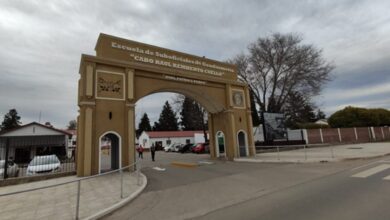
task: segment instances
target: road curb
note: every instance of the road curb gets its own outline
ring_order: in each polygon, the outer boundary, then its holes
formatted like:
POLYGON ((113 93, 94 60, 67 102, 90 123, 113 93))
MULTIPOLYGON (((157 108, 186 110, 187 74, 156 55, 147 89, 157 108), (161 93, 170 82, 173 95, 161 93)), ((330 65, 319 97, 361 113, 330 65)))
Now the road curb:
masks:
POLYGON ((113 205, 96 213, 95 214, 88 217, 84 218, 84 220, 93 220, 98 219, 109 214, 125 205, 135 199, 145 188, 147 184, 147 179, 145 175, 141 173, 140 174, 142 180, 142 184, 140 188, 138 189, 125 199, 124 199, 113 205))
POLYGON ((251 159, 245 159, 239 158, 241 159, 234 159, 234 162, 240 162, 257 163, 314 163, 331 162, 336 162, 341 161, 340 159, 322 160, 269 160, 251 159))
POLYGON ((385 154, 372 156, 361 157, 345 158, 336 158, 320 160, 310 160, 312 159, 304 160, 265 160, 250 158, 238 158, 234 159, 235 162, 239 162, 258 163, 314 163, 331 162, 335 162, 346 161, 372 159, 384 157, 390 155, 390 153, 385 154))
POLYGON ((388 156, 390 155, 390 153, 388 153, 386 154, 373 156, 365 157, 360 157, 350 158, 346 158, 342 159, 343 161, 356 160, 372 159, 383 157, 388 156))

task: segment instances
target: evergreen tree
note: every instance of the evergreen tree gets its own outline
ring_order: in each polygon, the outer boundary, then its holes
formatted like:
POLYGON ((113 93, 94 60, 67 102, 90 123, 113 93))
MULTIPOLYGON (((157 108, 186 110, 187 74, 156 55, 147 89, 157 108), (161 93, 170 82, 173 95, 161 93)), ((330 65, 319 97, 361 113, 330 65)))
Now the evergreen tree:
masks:
POLYGON ((318 120, 322 119, 326 119, 326 116, 324 112, 319 109, 318 110, 316 115, 316 119, 318 120))
POLYGON ((141 119, 140 118, 140 123, 138 124, 138 128, 136 132, 137 137, 139 137, 143 131, 151 131, 152 129, 150 123, 150 121, 148 117, 147 113, 144 113, 141 119))
POLYGON ((77 128, 77 121, 76 120, 72 120, 70 121, 69 122, 69 123, 67 127, 69 130, 76 130, 77 128))
POLYGON ((196 102, 190 98, 186 97, 185 98, 182 104, 182 109, 180 113, 181 116, 181 120, 180 124, 181 124, 183 130, 203 130, 204 128, 204 114, 202 110, 202 107, 196 102))
POLYGON ((20 126, 21 122, 20 123, 20 118, 21 118, 18 114, 16 110, 17 109, 11 109, 6 115, 5 113, 4 119, 0 127, 2 131, 12 129, 20 126))
POLYGON ((292 128, 299 128, 299 124, 306 123, 315 122, 316 120, 316 115, 314 111, 314 107, 311 103, 307 101, 304 96, 297 92, 295 92, 290 95, 287 101, 285 110, 286 120, 287 127, 292 128))
POLYGON ((158 131, 177 131, 178 129, 178 124, 176 116, 170 104, 166 101, 165 105, 164 105, 158 121, 157 123, 156 121, 153 127, 153 130, 158 131))

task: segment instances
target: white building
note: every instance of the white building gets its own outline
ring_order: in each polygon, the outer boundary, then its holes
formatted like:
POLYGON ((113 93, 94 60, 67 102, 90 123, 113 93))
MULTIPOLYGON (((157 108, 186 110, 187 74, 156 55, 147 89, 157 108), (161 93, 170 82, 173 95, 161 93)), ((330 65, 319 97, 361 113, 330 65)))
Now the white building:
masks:
POLYGON ((155 146, 159 145, 163 147, 164 147, 172 143, 179 143, 183 144, 192 143, 198 143, 205 142, 204 138, 204 134, 203 131, 143 131, 138 139, 138 144, 142 145, 145 148, 150 148, 152 144, 155 144, 155 146))
POLYGON ((67 129, 69 130, 62 130, 70 134, 68 137, 67 145, 68 147, 67 154, 68 158, 76 157, 75 156, 77 141, 77 130, 71 130, 67 129))
POLYGON ((65 158, 67 155, 68 139, 71 134, 62 130, 56 129, 51 126, 43 125, 36 122, 31 123, 6 131, 0 132, 0 159, 5 159, 7 153, 9 158, 11 158, 18 163, 27 163, 37 155, 41 155, 56 154, 60 158, 65 158), (8 144, 8 150, 6 149, 8 144))
POLYGON ((314 123, 316 124, 328 126, 329 124, 326 119, 320 119, 315 122, 314 123))

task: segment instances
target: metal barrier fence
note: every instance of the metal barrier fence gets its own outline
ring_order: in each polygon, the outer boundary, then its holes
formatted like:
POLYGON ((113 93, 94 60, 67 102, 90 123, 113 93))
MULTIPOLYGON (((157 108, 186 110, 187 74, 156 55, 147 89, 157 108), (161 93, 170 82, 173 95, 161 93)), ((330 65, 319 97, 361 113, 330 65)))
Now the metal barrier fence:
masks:
POLYGON ((12 160, 0 160, 0 181, 9 178, 30 177, 46 175, 49 175, 61 173, 76 172, 75 165, 75 158, 68 158, 60 160, 56 155, 41 155, 35 157, 28 163, 21 163, 17 164, 12 160))
POLYGON ((88 217, 114 204, 131 195, 135 188, 141 185, 140 172, 141 164, 138 160, 137 162, 125 167, 119 169, 96 175, 58 183, 38 187, 30 189, 23 189, 13 192, 9 192, 0 194, 0 205, 2 208, 0 211, 0 218, 11 219, 78 219, 88 217))
POLYGON ((33 138, 0 137, 0 180, 2 179, 24 177, 48 175, 53 174, 69 172, 75 172, 75 159, 74 154, 68 153, 65 145, 52 145, 48 143, 38 142, 41 139, 33 138))
POLYGON ((259 157, 263 157, 264 159, 291 160, 307 160, 314 159, 326 161, 327 160, 336 158, 336 153, 334 145, 319 147, 310 147, 310 148, 306 145, 282 145, 280 146, 279 145, 275 146, 258 147, 257 152, 259 157))

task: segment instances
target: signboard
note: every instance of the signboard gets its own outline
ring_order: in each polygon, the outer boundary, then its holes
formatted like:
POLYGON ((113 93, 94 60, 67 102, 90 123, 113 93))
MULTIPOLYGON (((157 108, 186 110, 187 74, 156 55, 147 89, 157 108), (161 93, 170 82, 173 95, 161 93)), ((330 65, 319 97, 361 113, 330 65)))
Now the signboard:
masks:
POLYGON ((277 140, 286 140, 287 138, 287 131, 285 123, 285 117, 283 113, 270 113, 264 112, 263 115, 264 124, 266 141, 277 140))
POLYGON ((95 49, 98 56, 108 58, 135 62, 159 67, 170 68, 173 72, 182 71, 198 74, 199 76, 224 78, 225 79, 237 80, 237 76, 236 67, 233 65, 205 58, 187 54, 171 50, 150 45, 103 34, 99 36, 98 42, 95 49))

